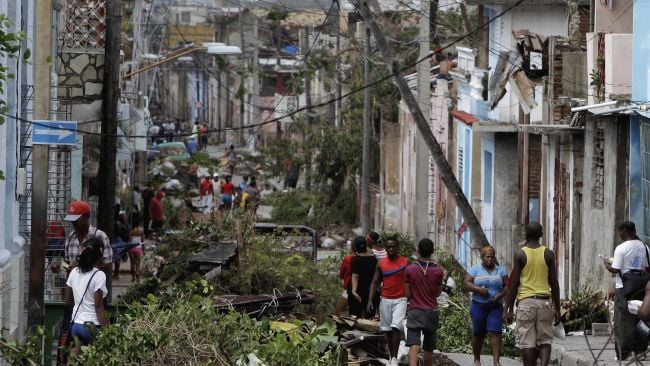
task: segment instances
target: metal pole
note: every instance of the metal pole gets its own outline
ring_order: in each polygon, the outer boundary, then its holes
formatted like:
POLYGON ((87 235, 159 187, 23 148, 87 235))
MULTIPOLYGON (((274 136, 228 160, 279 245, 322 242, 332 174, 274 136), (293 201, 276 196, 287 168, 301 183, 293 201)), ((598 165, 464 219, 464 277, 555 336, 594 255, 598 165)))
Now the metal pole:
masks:
MULTIPOLYGON (((370 194, 369 190, 370 180, 370 151, 371 135, 370 130, 371 126, 370 121, 370 88, 365 88, 363 94, 364 98, 363 107, 363 130, 362 153, 362 166, 361 189, 361 222, 364 235, 370 231, 370 194)), ((366 23, 363 28, 364 68, 364 85, 370 84, 370 65, 369 61, 370 55, 370 31, 366 23)))
MULTIPOLYGON (((304 143, 308 143, 311 138, 311 131, 313 123, 313 112, 311 108, 311 72, 306 64, 304 66, 306 72, 305 73, 304 81, 305 85, 305 98, 307 110, 306 109, 307 117, 307 125, 303 133, 303 137, 304 143)), ((305 191, 311 191, 311 160, 312 160, 310 148, 305 148, 305 191)), ((305 56, 310 48, 310 42, 309 38, 310 34, 308 27, 305 30, 300 32, 302 43, 301 51, 305 56)), ((303 62, 307 63, 307 58, 303 62)))
POLYGON ((245 87, 244 88, 245 74, 245 41, 244 37, 243 16, 243 8, 240 0, 239 3, 239 19, 240 37, 241 51, 242 51, 240 59, 240 86, 241 90, 239 91, 240 97, 240 103, 239 142, 240 144, 244 142, 244 128, 245 124, 244 119, 244 106, 245 96, 243 91, 245 87))
MULTIPOLYGON (((29 330, 36 326, 44 325, 44 282, 46 251, 47 203, 49 145, 33 145, 32 152, 33 166, 31 208, 31 226, 30 243, 28 308, 27 325, 29 330)), ((35 70, 34 101, 34 114, 37 119, 49 119, 50 111, 50 99, 51 87, 50 66, 47 60, 51 55, 52 0, 43 0, 36 2, 36 19, 39 29, 35 36, 34 66, 35 70)))
POLYGON ((341 99, 342 91, 341 68, 340 39, 340 19, 341 15, 340 4, 337 0, 335 0, 337 5, 336 10, 336 51, 337 58, 336 59, 336 74, 335 115, 335 127, 340 128, 342 124, 342 103, 341 99))
MULTIPOLYGON (((255 16, 253 16, 253 33, 255 42, 252 57, 252 92, 251 105, 248 107, 252 109, 251 117, 256 119, 255 121, 251 121, 251 123, 257 123, 262 122, 260 118, 260 111, 258 106, 259 102, 260 87, 259 76, 259 47, 258 22, 258 18, 255 16)), ((257 137, 253 136, 255 144, 255 148, 257 148, 257 137)))

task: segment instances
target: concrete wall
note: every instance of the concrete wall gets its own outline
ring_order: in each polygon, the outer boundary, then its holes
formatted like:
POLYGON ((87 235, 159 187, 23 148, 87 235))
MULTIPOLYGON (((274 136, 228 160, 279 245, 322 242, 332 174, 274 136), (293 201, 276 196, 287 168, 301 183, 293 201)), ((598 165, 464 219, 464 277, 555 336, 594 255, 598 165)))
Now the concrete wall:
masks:
POLYGON ((379 229, 387 230, 392 228, 396 228, 400 226, 400 215, 401 213, 399 204, 401 176, 400 167, 400 154, 401 150, 400 145, 400 125, 397 123, 382 121, 380 146, 381 156, 381 198, 379 206, 382 207, 382 214, 383 222, 378 223, 379 229))
MULTIPOLYGON (((558 35, 567 36, 567 19, 565 6, 558 6, 538 5, 532 6, 520 5, 490 24, 490 46, 489 65, 493 71, 496 66, 499 51, 512 50, 515 43, 512 34, 513 30, 527 29, 532 32, 545 36, 558 35)), ((495 109, 489 114, 491 118, 506 122, 519 122, 519 100, 510 90, 509 84, 506 94, 495 109)), ((540 93, 535 93, 538 105, 530 121, 537 122, 542 120, 541 98, 543 94, 543 89, 540 93)), ((491 17, 503 11, 503 6, 488 6, 491 17)))
POLYGON ((633 10, 629 8, 629 2, 625 1, 608 1, 609 5, 603 5, 599 2, 595 2, 594 11, 594 32, 600 32, 602 31, 610 33, 632 33, 633 10), (610 5, 612 9, 608 9, 610 5))
POLYGON ((400 167, 399 165, 400 179, 399 208, 399 226, 395 228, 408 235, 414 235, 415 231, 413 214, 413 210, 415 199, 415 161, 414 157, 415 151, 415 135, 417 128, 413 123, 412 118, 404 102, 400 102, 399 119, 400 131, 399 135, 400 147, 400 167))
MULTIPOLYGON (((517 213, 519 209, 519 157, 517 149, 517 133, 494 133, 494 190, 492 196, 492 207, 493 213, 492 217, 493 227, 501 229, 510 228, 517 223, 517 213)), ((505 266, 508 270, 512 268, 512 258, 514 251, 515 243, 498 243, 496 242, 492 244, 496 246, 498 262, 505 266), (507 248, 506 244, 511 244, 507 248)))
POLYGON ((616 173, 618 165, 626 166, 623 164, 619 164, 617 146, 618 139, 617 126, 613 117, 603 118, 605 133, 605 151, 604 204, 602 209, 596 208, 592 205, 593 185, 594 181, 592 176, 593 152, 593 139, 595 127, 595 121, 589 119, 586 124, 585 135, 584 171, 583 175, 582 224, 579 262, 579 285, 590 284, 597 288, 610 289, 613 283, 613 278, 605 269, 598 257, 599 254, 612 256, 617 238, 615 236, 615 212, 617 193, 617 189, 622 188, 616 186, 616 173))
POLYGON ((632 34, 606 34, 605 39, 605 94, 607 98, 613 94, 618 95, 631 95, 632 71, 632 34))

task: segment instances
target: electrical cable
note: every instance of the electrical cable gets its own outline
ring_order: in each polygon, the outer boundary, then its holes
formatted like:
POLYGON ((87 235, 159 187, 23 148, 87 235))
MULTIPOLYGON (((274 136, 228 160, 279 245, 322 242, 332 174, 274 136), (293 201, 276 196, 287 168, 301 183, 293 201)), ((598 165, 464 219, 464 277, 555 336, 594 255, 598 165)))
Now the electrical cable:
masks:
MULTIPOLYGON (((402 72, 411 68, 424 61, 428 60, 433 55, 441 52, 451 47, 487 26, 519 5, 525 0, 519 0, 507 8, 490 20, 446 45, 436 49, 425 56, 408 65, 401 68, 396 72, 402 72)), ((311 106, 312 109, 328 105, 333 103, 338 100, 342 100, 350 96, 360 92, 367 88, 377 85, 393 77, 396 73, 391 73, 381 78, 352 90, 344 94, 340 97, 331 99, 325 102, 318 103, 311 106)), ((260 126, 276 122, 301 112, 307 109, 306 107, 301 107, 282 116, 263 122, 246 126, 223 129, 210 129, 206 133, 219 132, 230 130, 236 130, 260 126)), ((66 130, 88 135, 97 135, 99 136, 107 134, 79 131, 66 128, 54 127, 48 125, 47 127, 57 130, 66 130)), ((9 115, 5 113, 0 113, 0 115, 34 125, 42 125, 40 123, 22 118, 9 115)), ((134 135, 114 134, 113 137, 138 138, 144 138, 151 137, 144 135, 134 135)), ((183 134, 175 134, 175 136, 189 136, 193 134, 185 133, 183 134)))

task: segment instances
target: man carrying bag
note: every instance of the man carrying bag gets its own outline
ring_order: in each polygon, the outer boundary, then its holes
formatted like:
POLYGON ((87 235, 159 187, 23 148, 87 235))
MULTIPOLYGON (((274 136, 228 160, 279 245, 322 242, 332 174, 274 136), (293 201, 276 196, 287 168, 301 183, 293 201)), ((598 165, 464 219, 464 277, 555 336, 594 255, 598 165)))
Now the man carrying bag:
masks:
POLYGON ((627 297, 632 298, 636 292, 635 288, 641 286, 640 289, 645 288, 645 280, 648 267, 650 267, 648 249, 644 243, 637 238, 634 222, 626 221, 618 225, 617 230, 623 242, 615 248, 613 262, 609 264, 609 259, 604 259, 604 264, 607 270, 616 275, 614 318, 614 330, 617 344, 616 350, 618 360, 626 360, 633 352, 637 354, 645 352, 648 344, 647 339, 635 336, 635 327, 638 320, 634 314, 629 313, 627 305, 627 297))

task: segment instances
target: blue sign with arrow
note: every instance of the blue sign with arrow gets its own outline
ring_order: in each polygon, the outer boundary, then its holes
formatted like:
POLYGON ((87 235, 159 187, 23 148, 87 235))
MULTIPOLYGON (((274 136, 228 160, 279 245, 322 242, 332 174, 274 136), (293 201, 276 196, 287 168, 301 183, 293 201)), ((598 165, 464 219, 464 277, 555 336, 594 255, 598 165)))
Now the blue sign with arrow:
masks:
POLYGON ((37 120, 32 123, 32 144, 59 145, 76 145, 77 127, 77 122, 65 121, 37 120))

